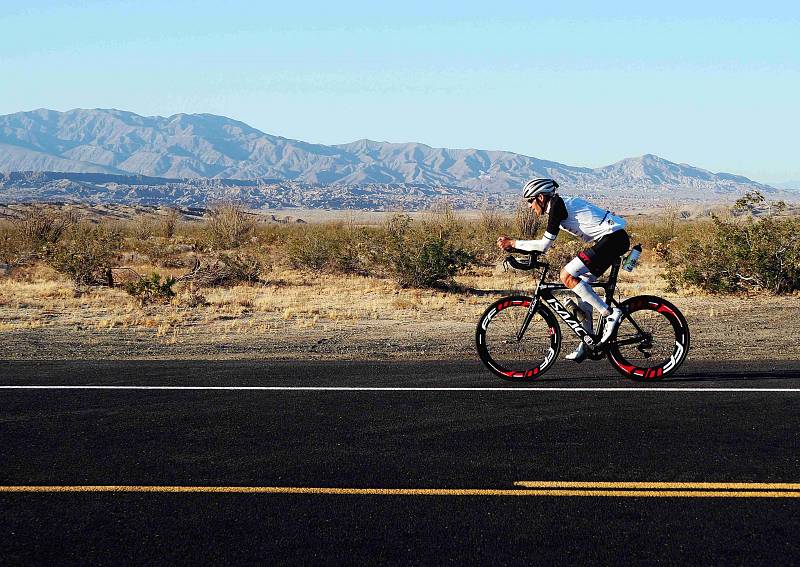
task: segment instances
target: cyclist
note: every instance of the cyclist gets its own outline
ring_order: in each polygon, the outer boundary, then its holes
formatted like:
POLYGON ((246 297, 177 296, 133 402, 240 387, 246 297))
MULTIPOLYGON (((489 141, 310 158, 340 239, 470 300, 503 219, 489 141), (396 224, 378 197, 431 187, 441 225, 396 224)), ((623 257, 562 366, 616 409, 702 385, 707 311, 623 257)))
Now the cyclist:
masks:
MULTIPOLYGON (((618 308, 608 306, 589 284, 597 280, 611 265, 618 258, 628 251, 630 244, 629 237, 624 228, 626 224, 625 220, 581 198, 555 194, 559 184, 552 179, 541 178, 531 180, 524 186, 523 197, 538 215, 548 214, 547 228, 541 240, 514 240, 505 235, 499 237, 496 244, 505 251, 515 250, 546 252, 551 247, 561 228, 593 245, 566 264, 560 272, 560 280, 580 298, 579 306, 587 315, 582 325, 588 333, 593 334, 593 322, 592 311, 594 307, 606 317, 600 343, 606 342, 620 322, 622 311, 618 308)), ((581 343, 575 351, 564 358, 581 363, 587 356, 586 344, 581 343)))

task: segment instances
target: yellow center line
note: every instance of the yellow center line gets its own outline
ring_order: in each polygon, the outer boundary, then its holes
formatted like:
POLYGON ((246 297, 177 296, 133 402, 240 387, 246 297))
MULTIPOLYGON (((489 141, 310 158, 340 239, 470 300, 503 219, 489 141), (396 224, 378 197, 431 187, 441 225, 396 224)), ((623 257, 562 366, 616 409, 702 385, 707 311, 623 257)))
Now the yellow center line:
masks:
MULTIPOLYGON (((758 483, 590 483, 573 483, 587 485, 607 484, 626 485, 658 484, 681 485, 703 485, 707 484, 763 488, 759 490, 668 490, 634 489, 633 485, 625 489, 607 489, 588 486, 581 488, 458 489, 436 488, 352 488, 316 487, 224 486, 181 486, 121 485, 66 485, 38 486, 34 485, 0 486, 0 493, 147 493, 280 494, 396 496, 483 496, 528 497, 540 496, 557 497, 599 497, 720 498, 800 498, 800 490, 767 490, 758 483)), ((771 485, 796 487, 799 485, 771 485)), ((569 483, 554 483, 562 486, 569 483)))
POLYGON ((785 490, 789 491, 800 490, 800 483, 766 483, 744 482, 641 482, 587 481, 518 481, 513 485, 528 488, 558 488, 563 489, 570 488, 593 489, 638 489, 642 490, 653 489, 736 490, 785 490))

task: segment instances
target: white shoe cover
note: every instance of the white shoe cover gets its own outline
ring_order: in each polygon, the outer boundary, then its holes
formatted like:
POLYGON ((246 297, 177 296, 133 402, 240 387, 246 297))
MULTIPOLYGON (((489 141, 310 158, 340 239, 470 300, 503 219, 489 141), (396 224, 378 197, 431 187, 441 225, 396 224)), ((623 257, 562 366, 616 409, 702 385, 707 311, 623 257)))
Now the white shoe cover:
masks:
POLYGON ((622 310, 616 307, 612 309, 611 314, 606 317, 605 320, 602 337, 600 342, 604 343, 609 340, 609 339, 621 321, 622 310))
POLYGON ((565 356, 565 360, 571 360, 580 363, 587 357, 586 346, 584 343, 580 343, 576 350, 569 354, 565 356))

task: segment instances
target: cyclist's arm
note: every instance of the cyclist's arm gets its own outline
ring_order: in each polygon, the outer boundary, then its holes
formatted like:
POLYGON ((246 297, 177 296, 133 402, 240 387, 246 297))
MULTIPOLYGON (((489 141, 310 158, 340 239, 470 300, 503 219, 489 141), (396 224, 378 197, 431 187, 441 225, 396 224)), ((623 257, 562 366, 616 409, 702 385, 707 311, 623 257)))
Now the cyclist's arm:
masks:
POLYGON ((567 218, 567 211, 563 201, 560 196, 555 196, 549 208, 548 221, 547 227, 542 239, 536 240, 516 240, 514 247, 520 250, 545 252, 551 247, 557 236, 560 230, 560 223, 567 218))
POLYGON ((551 247, 553 242, 555 241, 556 235, 551 234, 548 230, 544 234, 542 239, 536 240, 515 240, 514 248, 525 251, 533 251, 546 252, 551 247))

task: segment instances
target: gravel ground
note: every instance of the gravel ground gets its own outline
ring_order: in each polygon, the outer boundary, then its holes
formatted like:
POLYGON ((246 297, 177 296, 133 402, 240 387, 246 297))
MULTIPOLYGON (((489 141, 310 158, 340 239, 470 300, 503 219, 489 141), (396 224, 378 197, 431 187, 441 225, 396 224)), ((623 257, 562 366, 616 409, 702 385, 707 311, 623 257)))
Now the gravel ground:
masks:
MULTIPOLYGON (((138 327, 98 329, 88 321, 83 324, 59 321, 58 316, 45 326, 30 329, 7 326, 1 331, 0 359, 280 359, 301 357, 311 359, 461 359, 474 356, 474 324, 485 305, 481 303, 474 305, 459 305, 458 320, 448 320, 446 313, 415 321, 401 318, 326 321, 310 326, 272 316, 264 323, 267 315, 243 313, 240 317, 210 322, 200 322, 160 336, 155 328, 138 327)), ((772 298, 703 298, 666 296, 686 314, 692 334, 691 358, 706 360, 800 360, 800 348, 796 339, 800 331, 800 299, 795 296, 772 298)), ((0 310, 0 321, 9 318, 14 309, 7 307, 0 310)), ((575 338, 566 335, 563 350, 572 347, 575 338)))

